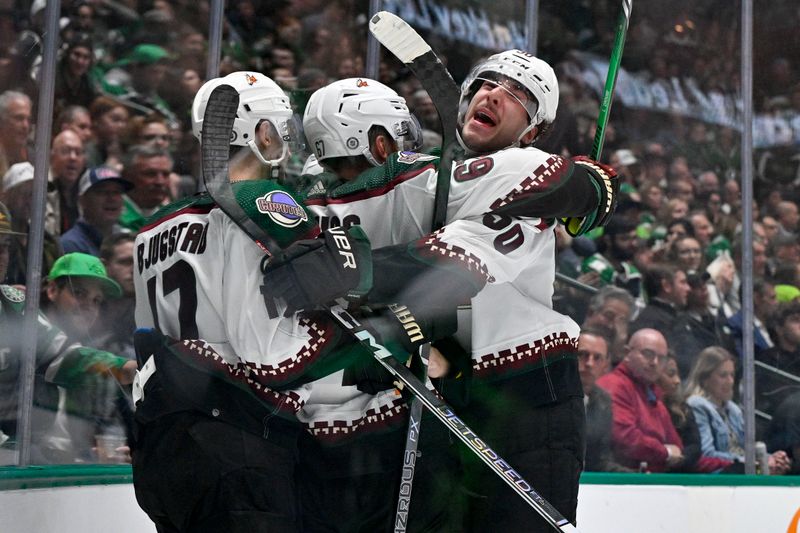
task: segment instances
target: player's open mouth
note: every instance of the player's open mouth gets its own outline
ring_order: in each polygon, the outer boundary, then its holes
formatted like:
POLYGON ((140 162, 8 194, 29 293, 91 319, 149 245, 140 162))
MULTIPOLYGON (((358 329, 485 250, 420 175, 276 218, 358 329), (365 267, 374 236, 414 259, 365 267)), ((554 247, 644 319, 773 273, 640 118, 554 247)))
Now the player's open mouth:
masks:
POLYGON ((496 120, 494 116, 490 113, 483 110, 480 110, 475 112, 473 119, 484 125, 491 126, 496 126, 496 120))

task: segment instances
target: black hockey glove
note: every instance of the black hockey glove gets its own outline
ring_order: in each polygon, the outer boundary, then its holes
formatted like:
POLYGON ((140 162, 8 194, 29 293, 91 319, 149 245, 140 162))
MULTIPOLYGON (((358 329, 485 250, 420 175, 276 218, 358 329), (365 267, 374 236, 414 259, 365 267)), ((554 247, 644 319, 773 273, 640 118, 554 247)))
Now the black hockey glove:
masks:
POLYGON ((328 229, 315 239, 297 241, 270 259, 263 268, 264 280, 261 290, 266 302, 281 299, 287 304, 284 316, 291 316, 296 310, 313 308, 341 297, 358 298, 368 293, 372 285, 372 259, 369 240, 359 225, 345 229, 341 227, 328 229))
POLYGON ((583 217, 568 217, 560 218, 568 234, 573 237, 582 235, 595 228, 606 224, 610 219, 616 208, 619 190, 619 180, 615 171, 611 167, 584 156, 572 157, 573 163, 584 167, 588 169, 597 190, 599 202, 597 208, 592 212, 583 217))

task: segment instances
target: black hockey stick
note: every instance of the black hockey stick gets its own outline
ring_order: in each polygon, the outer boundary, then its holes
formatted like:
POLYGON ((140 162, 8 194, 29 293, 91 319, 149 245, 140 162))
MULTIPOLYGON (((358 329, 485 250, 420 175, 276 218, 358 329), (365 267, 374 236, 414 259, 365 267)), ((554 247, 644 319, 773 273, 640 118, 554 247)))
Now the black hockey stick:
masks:
MULTIPOLYGON (((437 397, 406 367, 397 361, 389 351, 379 343, 369 330, 338 304, 327 309, 329 315, 346 332, 371 351, 376 359, 422 401, 424 405, 516 492, 556 528, 566 532, 578 531, 545 500, 504 460, 458 418, 450 407, 437 397)), ((210 95, 204 117, 201 147, 203 177, 208 193, 222 211, 227 215, 252 239, 263 249, 273 253, 281 249, 276 242, 259 226, 246 215, 236 199, 230 184, 228 172, 229 142, 238 103, 238 94, 231 86, 221 85, 214 89, 210 95)))
MULTIPOLYGON (((432 231, 438 230, 445 225, 453 160, 457 144, 456 134, 458 105, 460 93, 451 75, 432 49, 414 29, 399 17, 383 10, 372 17, 369 24, 370 32, 416 76, 430 96, 437 112, 442 130, 442 153, 439 163, 432 221, 432 231)), ((419 457, 418 447, 422 413, 422 402, 416 396, 411 404, 403 461, 403 466, 394 527, 395 533, 402 533, 406 531, 417 458, 419 457)), ((423 364, 423 370, 427 373, 430 344, 424 344, 420 350, 420 357, 423 364)), ((425 379, 426 389, 431 382, 426 374, 425 379)))

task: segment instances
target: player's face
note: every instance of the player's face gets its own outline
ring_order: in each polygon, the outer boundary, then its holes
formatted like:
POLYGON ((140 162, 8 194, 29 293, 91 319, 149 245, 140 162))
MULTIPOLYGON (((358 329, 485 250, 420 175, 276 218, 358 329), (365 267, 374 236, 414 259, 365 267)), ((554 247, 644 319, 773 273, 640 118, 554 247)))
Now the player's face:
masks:
MULTIPOLYGON (((484 81, 472 99, 465 115, 462 131, 462 138, 467 147, 474 151, 485 153, 505 148, 516 142, 524 130, 528 127, 530 118, 524 106, 530 98, 524 88, 507 78, 501 77, 496 81, 484 81)), ((530 131, 522 141, 529 142, 534 137, 530 131)))

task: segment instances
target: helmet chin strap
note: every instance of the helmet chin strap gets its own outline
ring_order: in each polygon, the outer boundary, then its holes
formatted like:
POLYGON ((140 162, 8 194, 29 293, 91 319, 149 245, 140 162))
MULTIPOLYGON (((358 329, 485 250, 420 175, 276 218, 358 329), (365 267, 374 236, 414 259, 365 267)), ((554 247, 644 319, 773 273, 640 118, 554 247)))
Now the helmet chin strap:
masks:
POLYGON ((280 159, 267 160, 256 144, 255 139, 253 139, 247 142, 247 145, 263 165, 270 167, 271 177, 275 179, 279 178, 280 167, 281 163, 287 158, 288 152, 288 143, 282 141, 282 151, 280 159))

